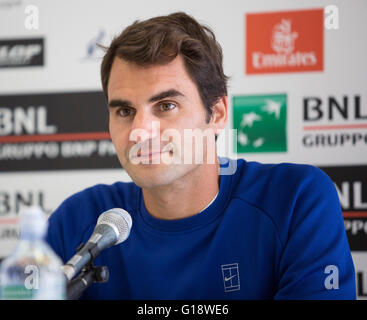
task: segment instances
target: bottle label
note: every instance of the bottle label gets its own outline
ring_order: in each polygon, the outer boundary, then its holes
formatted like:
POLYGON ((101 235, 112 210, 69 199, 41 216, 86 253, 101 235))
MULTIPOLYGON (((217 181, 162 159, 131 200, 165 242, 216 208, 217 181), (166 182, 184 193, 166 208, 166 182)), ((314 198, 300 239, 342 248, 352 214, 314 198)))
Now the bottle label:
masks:
POLYGON ((54 282, 49 283, 42 286, 38 289, 28 289, 23 285, 12 285, 2 286, 0 294, 0 298, 3 300, 62 300, 66 299, 65 284, 62 282, 58 282, 54 281, 54 282))
POLYGON ((1 299, 8 300, 16 300, 29 299, 33 299, 36 295, 36 289, 28 289, 23 285, 11 285, 7 286, 3 286, 1 291, 1 299))

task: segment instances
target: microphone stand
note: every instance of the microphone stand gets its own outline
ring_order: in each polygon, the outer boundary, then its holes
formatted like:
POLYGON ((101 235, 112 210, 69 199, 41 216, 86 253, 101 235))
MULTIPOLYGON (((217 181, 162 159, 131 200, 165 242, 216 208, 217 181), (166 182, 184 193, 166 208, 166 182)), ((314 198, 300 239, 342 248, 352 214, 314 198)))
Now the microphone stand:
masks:
MULTIPOLYGON (((94 266, 93 264, 95 257, 90 249, 89 252, 91 256, 91 259, 88 265, 82 269, 80 275, 74 279, 70 280, 67 284, 66 292, 67 300, 75 300, 79 299, 84 291, 93 283, 104 283, 108 281, 109 277, 109 271, 107 266, 94 266)), ((82 242, 77 249, 77 253, 84 245, 82 242)))

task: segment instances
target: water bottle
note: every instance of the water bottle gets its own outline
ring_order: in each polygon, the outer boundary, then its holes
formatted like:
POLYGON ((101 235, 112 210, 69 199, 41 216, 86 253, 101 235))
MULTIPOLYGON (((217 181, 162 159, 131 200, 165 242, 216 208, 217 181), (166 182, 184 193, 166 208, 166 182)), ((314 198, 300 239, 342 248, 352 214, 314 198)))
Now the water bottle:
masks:
POLYGON ((66 280, 64 275, 61 270, 62 262, 61 260, 44 240, 48 225, 46 216, 40 207, 31 207, 22 211, 20 215, 20 240, 13 253, 4 260, 0 266, 0 298, 6 300, 62 300, 66 298, 66 280))

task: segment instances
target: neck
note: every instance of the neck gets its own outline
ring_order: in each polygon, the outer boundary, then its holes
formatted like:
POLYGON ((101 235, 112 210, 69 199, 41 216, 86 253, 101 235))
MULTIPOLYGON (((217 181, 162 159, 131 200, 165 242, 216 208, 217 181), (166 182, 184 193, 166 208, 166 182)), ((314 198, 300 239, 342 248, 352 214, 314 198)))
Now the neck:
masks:
POLYGON ((192 216, 200 212, 210 204, 217 194, 219 190, 219 165, 217 161, 215 164, 208 164, 199 166, 180 179, 169 185, 160 186, 152 188, 143 188, 142 191, 146 208, 151 215, 159 219, 171 220, 176 219, 180 219, 192 216))

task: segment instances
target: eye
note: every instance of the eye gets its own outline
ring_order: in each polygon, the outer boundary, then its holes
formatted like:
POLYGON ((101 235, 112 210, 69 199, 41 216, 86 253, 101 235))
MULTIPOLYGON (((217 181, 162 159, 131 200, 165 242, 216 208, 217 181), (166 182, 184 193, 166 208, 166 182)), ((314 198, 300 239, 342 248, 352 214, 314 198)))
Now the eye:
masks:
POLYGON ((122 117, 127 117, 132 115, 133 111, 131 108, 123 107, 121 108, 119 108, 117 112, 119 116, 120 115, 122 117))
POLYGON ((160 110, 163 111, 168 111, 173 109, 176 108, 176 105, 172 103, 168 102, 167 102, 160 104, 160 110))

